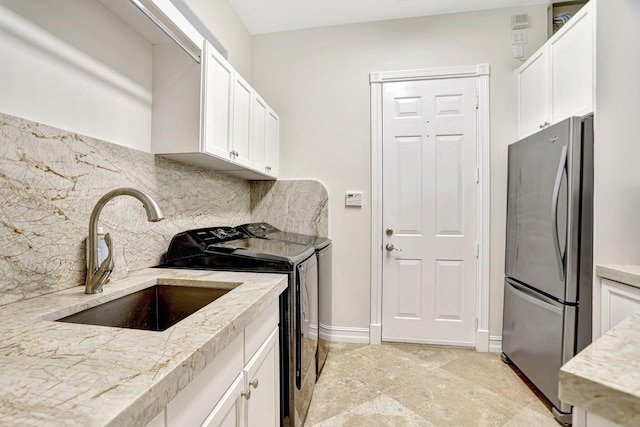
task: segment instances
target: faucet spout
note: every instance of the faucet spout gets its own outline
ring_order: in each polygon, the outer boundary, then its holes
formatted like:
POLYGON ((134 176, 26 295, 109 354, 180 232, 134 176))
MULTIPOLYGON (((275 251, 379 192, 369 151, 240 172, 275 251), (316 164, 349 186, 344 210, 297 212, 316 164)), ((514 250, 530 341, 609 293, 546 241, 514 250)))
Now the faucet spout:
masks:
POLYGON ((164 215, 155 201, 147 194, 139 190, 125 187, 113 190, 104 195, 95 205, 90 216, 88 241, 89 251, 89 255, 87 273, 85 283, 85 294, 94 294, 102 292, 102 287, 109 277, 114 267, 111 246, 111 240, 108 234, 105 237, 105 242, 108 246, 109 252, 108 258, 99 266, 97 242, 98 244, 98 221, 102 208, 112 199, 118 196, 125 195, 131 196, 136 198, 142 202, 148 218, 149 222, 156 222, 164 219, 164 215))

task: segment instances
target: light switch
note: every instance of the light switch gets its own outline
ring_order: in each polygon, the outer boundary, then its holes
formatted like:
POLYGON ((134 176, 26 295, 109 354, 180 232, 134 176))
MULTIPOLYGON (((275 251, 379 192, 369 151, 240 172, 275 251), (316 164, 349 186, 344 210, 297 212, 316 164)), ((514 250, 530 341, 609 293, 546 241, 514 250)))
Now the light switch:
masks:
POLYGON ((513 30, 512 33, 512 43, 513 45, 522 44, 527 44, 527 31, 526 29, 522 29, 520 30, 513 30))
POLYGON ((362 193, 360 192, 347 192, 345 196, 345 206, 362 206, 362 193))

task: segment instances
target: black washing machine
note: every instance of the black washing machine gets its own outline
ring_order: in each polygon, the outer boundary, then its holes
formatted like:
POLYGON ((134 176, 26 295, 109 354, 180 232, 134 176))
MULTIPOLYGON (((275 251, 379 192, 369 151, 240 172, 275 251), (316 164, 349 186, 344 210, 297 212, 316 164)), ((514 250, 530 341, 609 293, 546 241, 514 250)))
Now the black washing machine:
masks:
POLYGON ((317 338, 318 320, 317 311, 317 271, 318 265, 313 247, 294 243, 248 237, 234 227, 214 227, 185 231, 174 236, 165 257, 165 264, 158 267, 251 272, 282 273, 288 275, 288 289, 280 296, 280 359, 281 393, 281 425, 296 427, 303 425, 309 408, 317 374, 316 364, 317 338))
POLYGON ((267 223, 249 223, 236 227, 248 236, 278 241, 289 242, 314 247, 318 264, 318 321, 319 330, 315 331, 318 335, 317 372, 319 376, 326 360, 329 351, 330 339, 330 327, 332 323, 332 305, 331 301, 332 295, 332 241, 328 238, 282 231, 267 223))

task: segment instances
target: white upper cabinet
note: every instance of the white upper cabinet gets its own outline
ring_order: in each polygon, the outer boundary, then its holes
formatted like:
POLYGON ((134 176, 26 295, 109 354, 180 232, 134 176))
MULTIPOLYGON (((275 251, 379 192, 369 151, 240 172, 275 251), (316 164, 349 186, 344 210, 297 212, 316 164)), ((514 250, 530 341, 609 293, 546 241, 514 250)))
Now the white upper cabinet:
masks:
POLYGON ((234 71, 230 65, 210 44, 206 44, 204 51, 207 59, 203 64, 202 95, 202 127, 201 132, 202 150, 206 153, 224 158, 230 158, 231 137, 230 126, 230 114, 232 102, 232 94, 234 71))
POLYGON ((262 98, 256 95, 252 99, 252 166, 257 170, 264 170, 266 173, 266 159, 265 155, 266 139, 266 120, 269 108, 262 98))
POLYGON ((265 152, 266 164, 265 169, 267 173, 275 177, 278 173, 279 137, 279 117, 273 110, 269 108, 266 115, 265 142, 265 152))
POLYGON ((590 1, 579 11, 572 18, 520 67, 515 71, 518 101, 518 125, 519 137, 524 137, 570 116, 579 116, 592 112, 594 103, 595 29, 594 4, 590 1))
MULTIPOLYGON (((209 43, 205 40, 201 65, 189 60, 176 45, 158 46, 154 51, 154 67, 152 152, 165 157, 219 171, 246 179, 263 180, 276 179, 275 174, 262 167, 256 166, 261 160, 254 160, 254 137, 262 138, 261 134, 255 132, 261 121, 265 118, 254 114, 254 100, 259 97, 257 93, 209 43)), ((277 139, 271 143, 277 154, 277 139)), ((271 109, 262 101, 266 110, 271 109)), ((259 156, 266 155, 260 150, 259 156)))
POLYGON ((279 131, 279 117, 266 103, 262 98, 255 94, 253 98, 252 109, 252 133, 252 164, 254 169, 262 171, 268 175, 277 176, 278 147, 279 131))
POLYGON ((533 133, 545 126, 545 122, 548 122, 548 114, 549 106, 547 68, 547 55, 545 49, 540 49, 535 53, 520 67, 516 71, 516 75, 518 91, 518 114, 519 136, 522 137, 533 133))
POLYGON ((595 23, 593 11, 593 3, 588 3, 568 21, 558 34, 549 41, 548 45, 551 64, 551 121, 555 123, 571 116, 580 116, 593 111, 594 87, 594 33, 595 23))
POLYGON ((232 121, 233 126, 232 137, 232 147, 231 154, 235 162, 248 168, 252 165, 251 159, 250 138, 252 132, 251 113, 253 90, 249 84, 237 73, 234 73, 232 121))

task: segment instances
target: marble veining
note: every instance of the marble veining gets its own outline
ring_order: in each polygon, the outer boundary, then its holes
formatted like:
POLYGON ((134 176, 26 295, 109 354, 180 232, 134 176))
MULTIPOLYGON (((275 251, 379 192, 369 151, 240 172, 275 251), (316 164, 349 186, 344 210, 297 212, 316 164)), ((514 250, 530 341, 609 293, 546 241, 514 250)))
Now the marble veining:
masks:
POLYGON ((85 240, 91 210, 100 197, 114 188, 128 186, 147 192, 157 201, 167 219, 157 223, 149 223, 140 202, 130 197, 119 197, 105 206, 101 216, 101 225, 113 236, 115 261, 114 279, 125 277, 129 271, 158 264, 172 236, 185 229, 211 225, 236 224, 250 220, 250 182, 153 156, 150 154, 28 121, 0 114, 0 239, 2 250, 0 261, 0 305, 78 285, 83 282, 85 271, 85 240))
MULTIPOLYGON (((640 356, 640 312, 635 312, 596 340, 561 368, 559 394, 561 400, 624 426, 640 426, 640 356)), ((636 266, 597 266, 596 271, 602 277, 630 284, 640 282, 640 269, 636 266)))
POLYGON ((251 182, 152 155, 147 153, 0 113, 0 290, 0 305, 11 303, 83 284, 85 273, 85 242, 91 210, 100 197, 112 189, 128 186, 147 192, 157 201, 166 219, 157 223, 147 222, 142 204, 132 197, 118 197, 106 205, 100 217, 102 227, 112 235, 115 261, 114 279, 124 278, 132 271, 159 264, 172 236, 187 229, 223 225, 236 225, 248 222, 269 221, 283 230, 327 236, 327 192, 317 181, 251 182))
POLYGON ((128 278, 112 283, 103 294, 85 295, 82 288, 78 287, 0 307, 0 354, 0 387, 2 394, 0 401, 0 425, 77 426, 106 426, 143 425, 149 421, 217 355, 287 287, 286 275, 157 269, 144 269, 131 274, 128 278), (70 311, 89 307, 159 282, 195 286, 227 286, 234 288, 224 296, 163 332, 146 331, 55 322, 50 321, 70 311))
POLYGON ((320 182, 312 180, 286 180, 282 181, 252 181, 251 186, 251 215, 254 222, 267 222, 282 230, 286 231, 323 237, 328 237, 328 195, 326 189, 320 182))

